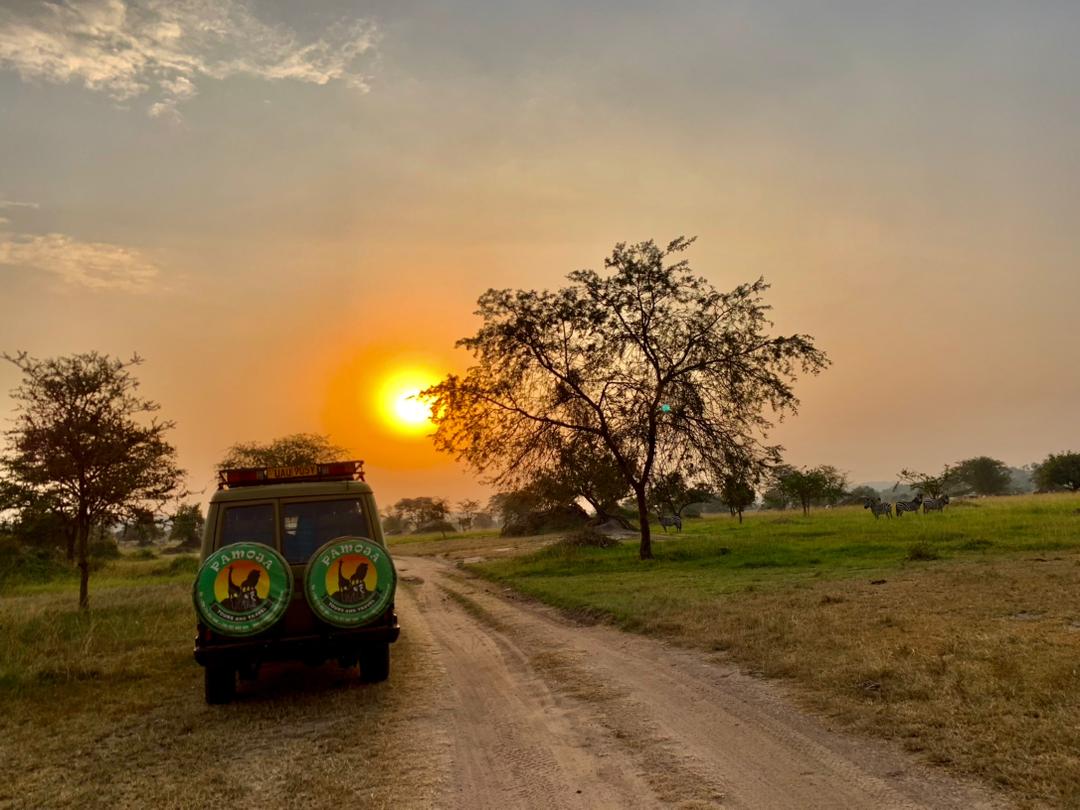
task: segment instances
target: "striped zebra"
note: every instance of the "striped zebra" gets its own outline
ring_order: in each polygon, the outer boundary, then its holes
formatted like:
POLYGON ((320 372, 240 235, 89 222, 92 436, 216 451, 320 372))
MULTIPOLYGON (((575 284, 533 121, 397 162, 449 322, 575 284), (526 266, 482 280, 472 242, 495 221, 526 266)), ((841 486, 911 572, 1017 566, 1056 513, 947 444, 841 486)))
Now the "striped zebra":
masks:
POLYGON ((893 516, 892 511, 892 504, 888 502, 873 498, 866 498, 864 501, 864 509, 870 509, 875 519, 879 518, 883 514, 891 518, 893 516))
POLYGON ((665 533, 666 533, 668 526, 675 526, 680 533, 682 529, 682 521, 680 515, 661 515, 659 518, 659 522, 665 533))
POLYGON ((898 500, 895 505, 896 513, 896 517, 901 517, 904 512, 910 512, 917 513, 923 502, 923 496, 920 492, 912 499, 908 501, 898 500))
POLYGON ((923 508, 924 514, 933 511, 943 512, 943 507, 950 502, 949 497, 946 493, 936 498, 925 499, 923 502, 923 508))

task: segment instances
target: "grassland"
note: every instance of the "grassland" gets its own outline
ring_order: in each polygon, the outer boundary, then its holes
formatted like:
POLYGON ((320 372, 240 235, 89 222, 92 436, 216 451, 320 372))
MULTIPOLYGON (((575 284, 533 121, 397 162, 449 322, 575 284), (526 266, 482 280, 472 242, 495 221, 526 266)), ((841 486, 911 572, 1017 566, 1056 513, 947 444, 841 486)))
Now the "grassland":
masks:
POLYGON ((741 526, 726 517, 688 521, 682 535, 669 534, 656 545, 656 560, 641 562, 632 543, 611 549, 585 549, 551 545, 529 555, 489 560, 470 566, 485 575, 581 617, 606 619, 628 630, 653 634, 707 650, 763 676, 786 679, 805 703, 847 728, 892 739, 929 760, 995 784, 1026 806, 1080 807, 1080 593, 1080 499, 1066 495, 971 500, 944 513, 875 520, 862 509, 821 510, 806 518, 790 513, 752 515, 741 526))
POLYGON ((277 808, 301 806, 429 807, 437 760, 426 754, 416 762, 398 756, 404 739, 422 750, 432 727, 425 707, 436 705, 429 691, 437 689, 434 667, 415 638, 404 638, 394 648, 394 684, 361 685, 354 674, 329 664, 314 670, 299 664, 269 667, 229 706, 205 706, 202 693, 202 672, 193 659, 194 615, 190 592, 197 561, 191 556, 138 559, 129 555, 105 563, 91 578, 91 611, 77 610, 78 579, 69 575, 42 582, 6 582, 0 598, 0 757, 5 773, 0 782, 0 807, 176 807, 245 806, 277 808))

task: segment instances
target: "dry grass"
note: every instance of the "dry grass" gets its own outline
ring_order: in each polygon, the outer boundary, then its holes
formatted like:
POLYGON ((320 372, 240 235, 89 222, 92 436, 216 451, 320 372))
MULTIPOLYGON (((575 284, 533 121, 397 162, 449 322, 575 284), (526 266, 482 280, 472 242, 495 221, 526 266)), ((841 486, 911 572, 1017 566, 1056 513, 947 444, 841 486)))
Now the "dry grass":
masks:
POLYGON ((891 522, 862 520, 857 512, 821 513, 808 519, 765 516, 743 533, 723 520, 698 522, 689 538, 665 542, 653 564, 637 563, 629 549, 567 553, 554 548, 523 558, 487 563, 474 569, 579 616, 607 618, 627 629, 653 634, 718 653, 762 676, 787 679, 804 702, 848 728, 892 739, 931 762, 997 785, 1023 806, 1080 807, 1080 529, 1073 499, 1049 497, 981 501, 982 508, 891 522))
POLYGON ((861 731, 901 741, 908 750, 922 753, 929 761, 978 776, 1012 792, 1024 803, 1080 807, 1080 564, 1080 557, 1072 556, 1045 562, 1015 561, 962 565, 893 575, 883 584, 822 582, 791 588, 752 593, 645 621, 646 632, 673 633, 685 643, 723 651, 761 675, 794 679, 802 688, 801 694, 817 709, 861 731))
POLYGON ((191 657, 194 621, 189 585, 152 585, 98 589, 89 616, 79 615, 70 593, 38 593, 0 599, 0 758, 6 769, 0 785, 0 807, 249 807, 430 806, 439 776, 439 742, 431 738, 430 712, 437 708, 437 676, 419 641, 406 635, 394 648, 391 681, 377 686, 360 685, 355 675, 331 664, 317 669, 289 665, 265 669, 257 684, 245 687, 235 705, 208 708, 202 699, 202 673, 191 657), (405 744, 427 753, 416 759, 400 756, 405 744))

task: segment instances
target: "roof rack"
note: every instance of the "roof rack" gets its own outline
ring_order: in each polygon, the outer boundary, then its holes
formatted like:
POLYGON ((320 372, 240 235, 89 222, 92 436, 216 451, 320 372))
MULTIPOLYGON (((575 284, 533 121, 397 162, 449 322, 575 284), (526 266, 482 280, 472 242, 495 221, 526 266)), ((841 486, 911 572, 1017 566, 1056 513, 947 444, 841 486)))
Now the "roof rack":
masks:
POLYGON ((365 480, 362 460, 351 460, 322 463, 271 467, 237 468, 220 470, 218 474, 218 490, 252 486, 286 483, 308 482, 365 480))

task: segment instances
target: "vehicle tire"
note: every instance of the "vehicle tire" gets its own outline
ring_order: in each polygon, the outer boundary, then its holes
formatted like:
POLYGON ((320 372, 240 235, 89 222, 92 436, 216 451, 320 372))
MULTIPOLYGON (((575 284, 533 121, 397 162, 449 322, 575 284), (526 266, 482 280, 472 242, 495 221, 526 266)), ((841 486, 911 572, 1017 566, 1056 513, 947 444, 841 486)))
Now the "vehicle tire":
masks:
POLYGON ((390 669, 390 644, 386 642, 367 644, 358 651, 358 658, 360 670, 360 681, 367 683, 375 683, 384 681, 388 678, 390 669))
POLYGON ((228 704, 236 695, 236 669, 230 666, 205 666, 204 671, 204 684, 205 700, 207 704, 212 705, 228 704))

